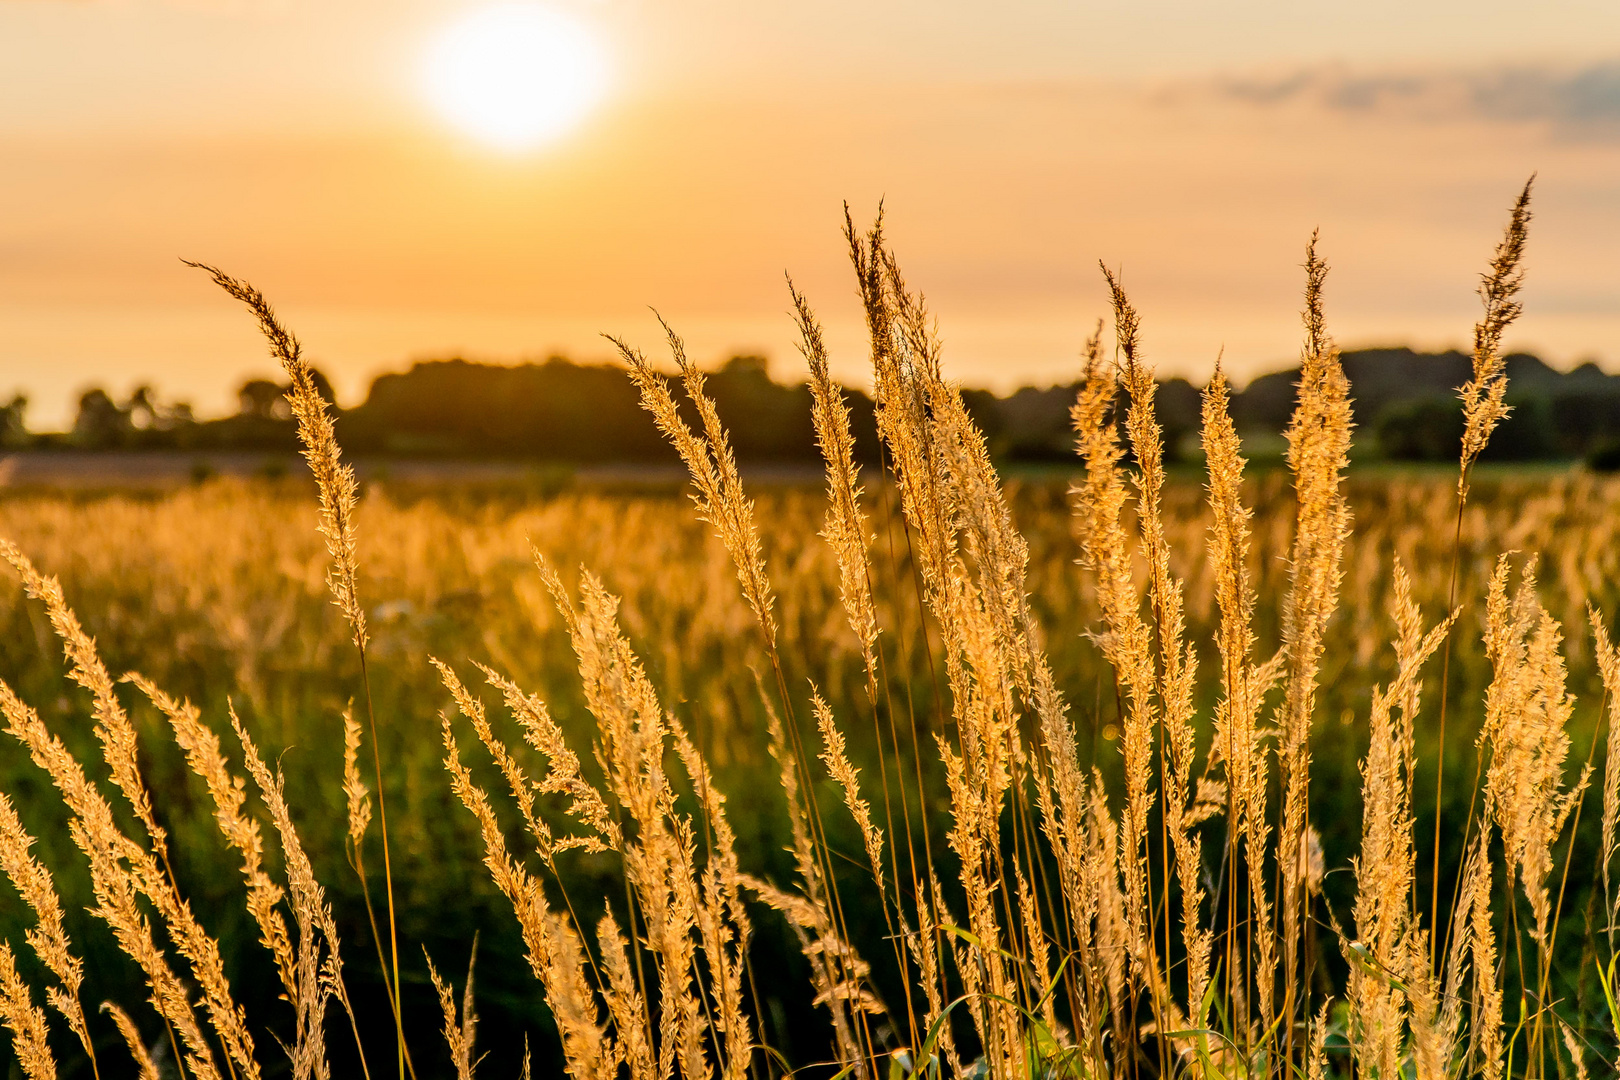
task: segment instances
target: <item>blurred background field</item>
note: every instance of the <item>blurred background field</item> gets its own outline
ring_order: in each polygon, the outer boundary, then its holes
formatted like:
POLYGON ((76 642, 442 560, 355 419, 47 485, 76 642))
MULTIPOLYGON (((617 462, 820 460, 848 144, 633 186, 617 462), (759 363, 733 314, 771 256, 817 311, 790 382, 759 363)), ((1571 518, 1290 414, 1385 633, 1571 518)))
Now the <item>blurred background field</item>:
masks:
MULTIPOLYGON (((460 970, 478 932, 479 1006, 492 1075, 514 1075, 525 1034, 549 1054, 551 1025, 521 954, 514 919, 482 868, 473 823, 450 794, 441 760, 438 716, 451 702, 425 656, 446 660, 474 685, 473 661, 489 665, 545 699, 577 749, 593 739, 572 653, 530 553, 536 551, 572 580, 579 566, 594 570, 623 601, 621 619, 660 693, 717 768, 747 868, 787 874, 787 817, 765 753, 764 717, 751 670, 770 671, 724 550, 694 516, 680 484, 660 471, 403 474, 373 468, 360 505, 361 586, 372 628, 371 658, 399 902, 408 1028, 432 1033, 438 1024, 421 948, 443 969, 460 970)), ((344 863, 340 713, 361 692, 355 654, 328 592, 310 484, 264 470, 244 476, 198 475, 164 487, 68 491, 18 487, 0 495, 0 529, 61 583, 115 675, 133 669, 194 702, 218 729, 232 703, 269 757, 281 761, 299 827, 337 907, 356 1002, 383 1026, 376 961, 355 875, 344 863)), ((1444 609, 1454 524, 1455 472, 1362 468, 1346 482, 1356 526, 1346 556, 1342 606, 1329 629, 1314 738, 1313 817, 1323 834, 1329 903, 1343 909, 1354 889, 1346 869, 1360 839, 1360 773, 1371 687, 1391 677, 1391 556, 1410 569, 1426 617, 1444 609)), ((1480 597, 1497 552, 1540 552, 1543 600, 1570 637, 1573 757, 1588 757, 1601 693, 1585 628, 1588 601, 1612 620, 1620 600, 1620 482, 1582 470, 1487 466, 1477 472, 1462 529, 1459 597, 1480 597)), ((788 469, 750 473, 768 561, 779 588, 789 686, 806 698, 812 677, 845 722, 857 766, 876 769, 861 660, 839 604, 836 563, 819 537, 824 497, 813 479, 788 469)), ((1071 531, 1067 467, 1012 469, 1011 505, 1031 545, 1030 592, 1088 764, 1118 772, 1118 705, 1108 668, 1091 638, 1102 627, 1071 531)), ((125 690, 144 737, 142 762, 178 855, 177 873, 202 918, 221 938, 250 1017, 274 1015, 269 962, 236 896, 237 871, 212 822, 211 805, 153 711, 125 690)), ((893 494, 872 481, 871 508, 881 621, 891 653, 889 699, 917 721, 925 770, 937 769, 938 689, 893 494)), ((11 739, 0 742, 0 782, 38 835, 88 959, 87 1001, 141 999, 137 973, 81 908, 89 887, 45 778, 11 739)), ((78 751, 92 748, 87 697, 66 679, 60 650, 40 609, 13 582, 0 589, 0 673, 78 751)), ((766 1039, 800 1065, 824 1042, 802 963, 785 928, 765 914, 755 951, 766 1039)), ((1477 607, 1463 610, 1453 653, 1445 747, 1450 823, 1466 815, 1480 706, 1489 677, 1477 607)), ((1261 654, 1276 649, 1295 507, 1287 473, 1257 468, 1246 492, 1255 509, 1253 558, 1261 654)), ((1201 643, 1200 670, 1213 677, 1215 611, 1199 472, 1182 468, 1165 494, 1174 570, 1187 581, 1190 640, 1201 643)), ((1577 859, 1566 896, 1567 999, 1596 1011, 1582 958, 1593 869, 1577 859)), ((1419 728, 1419 846, 1432 829, 1439 664, 1433 664, 1419 728)), ((564 868, 587 901, 621 886, 607 857, 570 853, 564 868)), ((827 820, 853 894, 863 888, 859 839, 838 815, 827 820)), ((880 924, 854 927, 882 990, 890 972, 880 924)), ((925 808, 937 844, 949 822, 944 803, 925 808)), ((0 934, 16 937, 22 913, 0 905, 0 934)), ((1215 690, 1203 679, 1200 721, 1206 732, 1215 690)), ((433 1036, 414 1051, 431 1063, 445 1052, 433 1036)), ((1599 822, 1595 810, 1581 817, 1582 844, 1599 822)))

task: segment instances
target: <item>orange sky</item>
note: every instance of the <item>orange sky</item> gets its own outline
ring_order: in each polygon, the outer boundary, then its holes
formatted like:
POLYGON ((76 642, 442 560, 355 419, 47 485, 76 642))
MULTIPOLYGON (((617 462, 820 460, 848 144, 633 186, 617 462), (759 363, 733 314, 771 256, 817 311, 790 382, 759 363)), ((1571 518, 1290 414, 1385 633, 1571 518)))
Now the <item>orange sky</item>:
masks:
POLYGON ((1202 376, 1221 348, 1239 376, 1280 366, 1295 351, 1301 248, 1315 225, 1331 264, 1330 318, 1342 343, 1465 343, 1474 315, 1473 287, 1519 183, 1540 171, 1525 318, 1511 341, 1566 364, 1591 356, 1620 369, 1620 65, 1594 49, 1620 39, 1620 4, 1370 1, 1338 15, 1271 0, 1226 3, 829 3, 813 6, 611 0, 562 5, 599 28, 617 70, 612 94, 571 136, 523 155, 492 151, 441 124, 417 92, 417 58, 439 24, 476 4, 434 0, 0 0, 0 391, 27 390, 36 425, 61 422, 72 393, 95 381, 121 391, 139 380, 218 412, 245 375, 270 370, 248 320, 177 258, 212 260, 263 288, 351 402, 373 374, 428 356, 604 358, 601 330, 656 346, 655 305, 705 358, 763 350, 783 375, 796 369, 781 273, 790 270, 824 316, 845 374, 857 379, 864 357, 839 235, 843 199, 864 218, 883 196, 908 277, 930 295, 956 376, 996 387, 1073 378, 1077 345, 1104 307, 1096 260, 1119 266, 1144 315, 1146 345, 1162 371, 1202 376))

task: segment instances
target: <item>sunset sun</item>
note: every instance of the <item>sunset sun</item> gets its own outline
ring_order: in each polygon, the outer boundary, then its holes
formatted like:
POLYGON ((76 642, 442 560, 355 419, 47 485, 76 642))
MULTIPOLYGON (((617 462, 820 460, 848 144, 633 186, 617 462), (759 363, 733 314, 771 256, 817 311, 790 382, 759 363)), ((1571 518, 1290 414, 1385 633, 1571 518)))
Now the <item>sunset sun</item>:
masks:
POLYGON ((511 1, 477 9, 440 30, 427 51, 424 75, 426 95, 437 111, 456 128, 494 147, 516 151, 538 147, 569 131, 591 111, 606 90, 608 67, 605 51, 594 29, 564 12, 538 4, 511 1))

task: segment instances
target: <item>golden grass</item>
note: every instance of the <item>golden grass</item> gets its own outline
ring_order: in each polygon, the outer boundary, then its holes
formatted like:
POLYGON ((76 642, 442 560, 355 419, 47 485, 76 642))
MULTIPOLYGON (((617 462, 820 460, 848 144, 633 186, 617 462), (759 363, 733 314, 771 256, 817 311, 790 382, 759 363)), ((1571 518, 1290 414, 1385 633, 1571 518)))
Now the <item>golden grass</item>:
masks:
MULTIPOLYGON (((1540 505, 1467 507, 1475 459, 1504 413, 1500 337, 1515 316, 1529 212, 1527 185, 1486 275, 1453 527, 1433 483, 1388 481, 1358 489, 1375 509, 1352 534, 1350 391, 1326 325, 1326 262, 1307 246, 1300 401, 1287 435, 1286 480, 1250 481, 1219 365, 1202 403, 1207 486, 1201 495, 1168 473, 1141 313, 1109 270, 1116 358, 1092 337, 1073 417, 1082 478, 1071 491, 1073 550, 1038 554, 942 359, 931 317, 876 225, 846 233, 868 326, 886 478, 865 496, 845 407, 810 303, 790 285, 827 472, 826 499, 747 493, 720 414, 674 331, 665 328, 683 395, 636 349, 617 342, 648 411, 687 465, 698 513, 724 555, 674 526, 671 512, 588 494, 470 526, 399 504, 364 505, 298 344, 252 287, 205 267, 252 311, 294 383, 290 396, 319 494, 315 531, 326 549, 277 552, 292 586, 281 633, 307 648, 333 646, 295 614, 299 596, 329 595, 343 615, 367 705, 375 789, 360 779, 364 730, 347 709, 322 738, 342 751, 332 824, 371 905, 363 856, 375 797, 389 910, 388 946, 371 925, 395 1031, 395 1073, 415 1072, 405 1025, 382 759, 367 653, 395 639, 360 601, 362 574, 421 590, 425 549, 454 533, 469 580, 538 537, 538 579, 511 593, 522 618, 482 626, 481 678, 511 718, 497 721, 457 667, 402 647, 403 661, 437 681, 444 776, 514 917, 571 1075, 586 1080, 777 1076, 750 951, 761 906, 781 914, 803 953, 830 1035, 828 1076, 1001 1078, 1587 1075, 1592 1025, 1550 992, 1576 828, 1594 767, 1572 765, 1570 663, 1597 670, 1608 698, 1599 859, 1605 916, 1616 917, 1608 864, 1620 843, 1620 659, 1588 597, 1617 570, 1609 489, 1586 478, 1547 484, 1540 505), (1431 902, 1422 903, 1416 801, 1428 665, 1438 653, 1441 709, 1449 687, 1459 571, 1488 567, 1481 655, 1478 811, 1464 822, 1455 901, 1441 911, 1438 812, 1431 902), (788 881, 747 868, 714 758, 740 735, 712 706, 723 692, 763 714, 790 836, 788 881), (1312 763, 1330 700, 1367 733, 1351 905, 1329 904, 1312 763), (560 630, 592 729, 588 751, 518 679, 520 621, 560 630), (1118 752, 1099 752, 1061 667, 1092 648, 1116 697, 1118 752), (572 857, 604 859, 623 880, 623 896, 582 896, 572 857), (854 943, 881 920, 898 981, 885 985, 854 943), (1509 548, 1540 548, 1562 594, 1559 618, 1538 586, 1535 558, 1512 560, 1509 548), (363 509, 377 554, 362 565, 355 533, 363 509), (565 580, 573 560, 608 564, 628 604, 588 564, 565 580), (1051 634, 1064 612, 1088 644, 1051 634), (856 767, 855 739, 875 750, 875 767, 856 767), (1058 592, 1076 555, 1087 575, 1058 592), (947 846, 930 841, 935 807, 947 846)), ((9 540, 1 547, 86 692, 116 807, 42 714, 0 682, 5 726, 56 788, 91 878, 94 914, 140 969, 178 1061, 201 1080, 259 1077, 267 1066, 211 936, 186 900, 142 762, 143 739, 63 588, 9 540)), ((290 1016, 275 1020, 287 1072, 329 1077, 330 1003, 342 1006, 369 1077, 336 925, 286 790, 231 704, 240 766, 198 708, 132 673, 207 798, 242 877, 242 907, 273 963, 290 1016)), ((54 879, 8 797, 0 795, 0 865, 33 915, 25 939, 49 977, 46 998, 89 1056, 94 1044, 54 879)), ((29 1077, 56 1075, 47 1024, 9 944, 0 944, 0 1012, 29 1077)), ((460 998, 427 959, 453 1074, 470 1080, 478 1065, 472 963, 460 998)), ((254 671, 278 609, 247 603, 228 632, 245 696, 262 689, 254 671)), ((245 598, 234 571, 258 556, 245 546, 203 573, 216 604, 245 598)), ((7 522, 32 547, 64 527, 45 505, 18 504, 7 522)), ((107 1007, 144 1077, 157 1074, 134 1017, 107 1007)), ((229 513, 272 516, 260 495, 237 491, 229 513)), ((184 536, 149 534, 195 560, 195 518, 184 536)), ((102 523, 139 520, 140 506, 108 505, 102 523)))

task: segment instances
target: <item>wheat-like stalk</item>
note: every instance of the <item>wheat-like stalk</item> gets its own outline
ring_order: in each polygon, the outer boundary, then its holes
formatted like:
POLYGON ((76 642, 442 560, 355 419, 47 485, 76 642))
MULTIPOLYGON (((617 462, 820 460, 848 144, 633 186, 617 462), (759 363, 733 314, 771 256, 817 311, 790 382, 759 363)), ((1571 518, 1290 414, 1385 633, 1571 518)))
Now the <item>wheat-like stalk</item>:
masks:
POLYGON ((143 676, 133 673, 125 677, 145 694, 169 723, 193 773, 204 782, 215 805, 215 819, 220 831, 242 859, 242 875, 247 887, 246 909, 258 926, 262 942, 273 957, 285 991, 296 1007, 298 989, 293 948, 279 906, 284 897, 283 890, 270 879, 263 867, 263 842, 258 824, 242 812, 246 798, 244 782, 231 774, 216 734, 202 722, 199 711, 188 702, 173 699, 143 676))
POLYGON ((1574 704, 1565 688, 1566 667, 1561 651, 1562 631, 1536 598, 1536 568, 1533 559, 1522 569, 1519 590, 1509 596, 1510 561, 1503 555, 1489 586, 1485 643, 1495 674, 1486 696, 1486 716, 1479 740, 1488 753, 1484 792, 1486 810, 1502 838, 1505 862, 1516 871, 1535 918, 1531 933, 1543 951, 1549 949, 1550 903, 1546 882, 1551 872, 1551 846, 1587 784, 1585 773, 1569 791, 1563 788, 1564 765, 1570 743, 1566 729, 1574 704))
POLYGON ((477 821, 485 851, 484 862, 498 888, 507 897, 517 917, 531 968, 542 988, 561 1037, 563 1053, 569 1073, 578 1080, 609 1080, 619 1065, 617 1043, 603 1027, 599 1010, 585 978, 576 936, 566 922, 551 911, 542 886, 510 852, 488 796, 473 780, 470 772, 462 763, 449 715, 445 714, 442 724, 444 759, 454 793, 477 821))
POLYGON ((1415 759, 1415 725, 1419 702, 1421 666, 1435 653, 1450 625, 1449 618, 1425 632, 1404 567, 1395 564, 1395 602, 1391 614, 1399 630, 1396 648, 1398 675, 1388 687, 1374 688, 1369 727, 1369 750, 1362 766, 1363 827, 1360 854, 1353 865, 1357 886, 1354 916, 1357 940, 1346 947, 1352 967, 1347 992, 1357 1022, 1351 1040, 1360 1067, 1370 1075, 1392 1075, 1399 1071, 1411 1008, 1416 1030, 1418 1005, 1408 999, 1430 975, 1423 930, 1412 920, 1411 900, 1416 874, 1416 852, 1413 839, 1412 788, 1415 759))
POLYGON ((54 885, 51 872, 29 852, 35 840, 25 829, 10 798, 0 792, 0 868, 10 880, 36 920, 35 925, 26 932, 27 943, 59 984, 46 989, 46 1000, 64 1018, 84 1049, 97 1075, 99 1070, 80 995, 84 972, 82 962, 73 954, 64 924, 61 902, 54 885))
POLYGON ((1487 854, 1490 832, 1487 824, 1478 832, 1467 862, 1461 903, 1469 912, 1469 932, 1474 978, 1469 1066, 1477 1062, 1483 1080, 1501 1080, 1503 1065, 1503 994, 1499 981, 1496 936, 1492 921, 1493 866, 1487 854))
POLYGON ((849 1061, 860 1073, 867 1069, 859 1038, 861 1011, 882 1011, 864 983, 869 969, 839 935, 829 914, 823 868, 815 853, 808 810, 800 791, 799 772, 782 724, 766 698, 767 722, 770 750, 778 765, 780 781, 788 808, 793 855, 800 878, 800 893, 790 893, 751 876, 743 879, 750 892, 786 918, 811 966, 811 980, 816 993, 815 1003, 828 1009, 840 1058, 849 1061))
POLYGON ((818 690, 812 687, 813 712, 822 740, 821 758, 829 774, 838 784, 848 810, 857 823, 872 872, 880 893, 885 893, 883 863, 884 836, 873 822, 869 805, 860 792, 858 771, 850 762, 844 739, 830 708, 818 690))
POLYGON ((630 946, 609 910, 604 914, 597 927, 597 939, 602 953, 605 978, 603 990, 631 1080, 653 1080, 657 1076, 654 1052, 649 1038, 652 1028, 646 998, 640 982, 632 970, 629 954, 630 946))
POLYGON ((160 1075, 156 1064, 140 1036, 134 1023, 125 1010, 110 1002, 104 1002, 100 1008, 111 1016, 139 1070, 140 1080, 160 1080, 160 1075))
POLYGON ((131 806, 167 869, 167 833, 156 821, 147 785, 139 768, 136 731, 115 692, 113 681, 100 657, 94 642, 66 601, 59 580, 40 572, 23 552, 8 540, 0 540, 0 555, 16 570, 28 595, 43 604, 52 627, 60 639, 70 666, 69 677, 92 694, 95 731, 116 786, 131 806))
MULTIPOLYGON (((0 541, 0 553, 18 571, 30 596, 41 600, 71 662, 71 677, 94 695, 97 736, 116 785, 129 801, 146 830, 152 849, 141 846, 112 827, 111 810, 98 793, 84 791, 72 778, 84 779, 77 763, 45 746, 46 735, 38 722, 17 721, 17 736, 28 743, 37 763, 48 770, 66 798, 73 787, 69 806, 92 835, 79 845, 90 855, 92 846, 100 850, 100 875, 97 871, 98 856, 92 854, 92 877, 121 873, 115 860, 129 861, 133 886, 153 903, 197 979, 212 1028, 221 1039, 231 1071, 240 1070, 245 1080, 257 1080, 259 1070, 244 1012, 233 999, 217 941, 202 927, 179 891, 167 859, 166 834, 155 820, 147 787, 138 767, 136 730, 114 692, 112 682, 93 642, 69 606, 57 579, 41 574, 24 554, 8 541, 0 541)), ((138 932, 124 946, 141 945, 138 932)), ((128 922, 130 911, 119 911, 119 920, 128 922)), ((6 695, 21 706, 7 688, 6 695)))
POLYGON ((1227 857, 1231 869, 1225 958, 1229 995, 1245 992, 1239 966, 1253 951, 1253 988, 1259 1004, 1262 1026, 1269 1029, 1275 1005, 1273 995, 1277 948, 1270 933, 1249 931, 1250 948, 1241 958, 1237 951, 1237 929, 1244 909, 1249 927, 1271 925, 1271 903, 1265 876, 1265 855, 1270 828, 1267 813, 1269 760, 1258 721, 1264 698, 1280 670, 1281 655, 1261 665, 1253 662, 1255 595, 1248 568, 1250 510, 1243 504, 1242 487, 1245 463, 1240 441, 1229 412, 1229 387, 1219 361, 1202 401, 1202 440, 1206 456, 1211 517, 1209 556, 1220 618, 1218 641, 1222 665, 1222 697, 1216 708, 1214 751, 1224 765, 1227 788, 1227 857), (1239 900, 1236 866, 1240 836, 1248 873, 1248 894, 1239 900))
MULTIPOLYGON (((1125 695, 1122 744, 1126 788, 1119 864, 1123 874, 1133 976, 1149 988, 1154 1011, 1162 1015, 1169 1006, 1163 990, 1157 946, 1151 931, 1150 874, 1145 860, 1149 817, 1159 796, 1152 786, 1154 737, 1161 719, 1153 627, 1141 617, 1141 597, 1131 576, 1130 541, 1118 514, 1125 499, 1124 480, 1107 476, 1120 454, 1116 435, 1081 435, 1084 441, 1100 444, 1103 497, 1091 510, 1095 523, 1084 531, 1092 549, 1087 555, 1097 574, 1097 591, 1108 634, 1099 642, 1125 695)), ((1145 543, 1157 528, 1157 504, 1162 478, 1158 429, 1153 417, 1151 373, 1145 370, 1138 355, 1139 316, 1115 277, 1103 267, 1110 290, 1121 381, 1130 397, 1125 422, 1141 471, 1136 480, 1138 514, 1145 543)), ((1156 590, 1163 582, 1150 555, 1150 573, 1156 590)), ((1088 456, 1088 488, 1092 461, 1088 456)), ((1155 606, 1164 595, 1155 593, 1155 606)))
POLYGON ((1464 408, 1465 424, 1458 489, 1459 499, 1466 499, 1472 467, 1496 427, 1511 411, 1504 403, 1507 381, 1501 349, 1502 336, 1523 311, 1517 297, 1525 276, 1522 264, 1531 216, 1530 203, 1534 179, 1532 175, 1513 205, 1505 234, 1495 249, 1487 272, 1482 276, 1479 294, 1485 311, 1474 329, 1473 376, 1459 392, 1464 408))
POLYGON ((28 985, 22 980, 16 967, 14 954, 8 944, 0 942, 0 1020, 11 1031, 16 1060, 30 1080, 56 1080, 56 1062, 46 1039, 47 1019, 44 1010, 34 1002, 28 985))
POLYGON ((839 569, 840 595, 851 628, 859 642, 869 675, 875 678, 875 649, 878 631, 867 552, 871 540, 861 501, 862 491, 854 458, 854 441, 850 425, 850 412, 842 391, 832 379, 822 330, 805 299, 788 281, 801 341, 799 346, 808 363, 813 404, 812 415, 817 441, 826 464, 828 510, 822 534, 834 551, 839 569))
POLYGON ((162 892, 156 882, 161 873, 149 851, 120 831, 109 806, 59 739, 49 732, 36 712, 0 681, 0 712, 6 719, 6 731, 26 747, 35 764, 49 775, 73 817, 69 827, 73 839, 89 862, 95 905, 90 911, 110 926, 122 951, 138 964, 146 978, 153 1006, 171 1024, 185 1046, 186 1068, 201 1080, 220 1080, 213 1052, 193 1013, 188 990, 155 942, 151 927, 138 899, 142 892, 162 892))
POLYGON ((298 338, 285 327, 264 295, 250 284, 229 275, 214 266, 183 260, 185 265, 204 270, 226 293, 249 308, 266 340, 272 357, 281 365, 292 383, 286 396, 297 424, 304 455, 317 482, 320 502, 319 528, 333 560, 327 578, 335 602, 349 623, 355 646, 363 652, 368 639, 366 615, 358 597, 358 548, 355 518, 358 502, 358 484, 352 467, 343 462, 329 405, 322 395, 298 338))
POLYGON ((1608 726, 1602 793, 1600 872, 1605 896, 1607 936, 1612 945, 1616 919, 1620 914, 1611 886, 1611 865, 1616 851, 1620 849, 1620 784, 1620 652, 1615 646, 1599 612, 1589 604, 1588 612, 1600 675, 1603 682, 1607 707, 1604 719, 1608 726))
POLYGON ((230 713, 232 728, 242 749, 247 772, 257 787, 281 847, 289 897, 297 931, 294 977, 287 996, 296 1013, 296 1038, 290 1053, 295 1077, 324 1080, 328 1073, 324 1029, 327 1002, 335 996, 349 1018, 364 1075, 369 1079, 369 1067, 359 1035, 354 1009, 344 981, 339 935, 333 913, 292 820, 280 767, 272 772, 232 706, 230 713))
POLYGON ((687 467, 696 491, 693 496, 700 518, 713 525, 732 556, 745 597, 759 624, 769 647, 774 650, 777 632, 773 592, 766 572, 752 503, 744 493, 735 457, 712 400, 704 391, 704 375, 686 356, 683 341, 665 324, 667 338, 684 386, 699 415, 703 433, 694 432, 681 415, 667 380, 653 369, 643 354, 616 338, 609 338, 630 368, 631 375, 641 394, 642 404, 677 451, 687 467))
MULTIPOLYGON (((1187 976, 1187 1001, 1195 1008, 1203 999, 1209 976, 1211 935, 1202 922, 1203 895, 1200 840, 1185 820, 1195 793, 1192 769, 1196 748, 1192 722, 1192 698, 1196 672, 1196 653, 1185 637, 1183 586, 1171 574, 1161 509, 1164 474, 1162 433, 1154 409, 1155 387, 1152 370, 1141 355, 1140 317, 1115 276, 1103 267, 1115 310, 1123 380, 1130 402, 1127 418, 1129 441, 1136 460, 1137 516, 1142 549, 1148 563, 1150 600, 1154 615, 1157 659, 1152 692, 1157 699, 1163 735, 1164 820, 1182 898, 1181 924, 1187 976)), ((1147 667, 1136 677, 1144 683, 1153 666, 1147 667)))
POLYGON ((1283 610, 1283 638, 1287 656, 1285 690, 1280 719, 1284 814, 1278 838, 1282 889, 1279 899, 1285 993, 1284 1019, 1291 1025, 1299 982, 1300 932, 1307 900, 1303 868, 1308 834, 1309 742, 1324 632, 1338 602, 1344 544, 1350 528, 1350 513, 1341 488, 1349 447, 1351 426, 1348 384, 1327 328, 1322 298, 1328 266, 1318 257, 1314 234, 1306 252, 1305 329, 1298 403, 1288 431, 1287 461, 1294 478, 1297 505, 1295 535, 1289 562, 1290 587, 1283 610))
POLYGON ((444 1019, 443 1034, 448 1047, 457 1080, 473 1080, 475 1062, 473 1051, 477 1019, 473 1004, 474 970, 476 951, 470 960, 459 1011, 451 988, 441 977, 424 949, 424 957, 432 984, 435 990, 444 1019))
MULTIPOLYGON (((273 355, 291 380, 286 396, 296 423, 303 454, 317 483, 319 498, 318 527, 332 560, 326 579, 335 603, 349 624, 352 640, 359 657, 371 736, 388 911, 389 955, 384 981, 390 995, 396 1034, 398 1075, 416 1074, 407 1048, 400 1002, 400 972, 397 919, 380 751, 367 662, 368 629, 366 615, 358 594, 359 565, 357 532, 358 484, 353 468, 343 461, 331 409, 316 383, 314 370, 302 354, 301 342, 282 323, 265 297, 250 284, 209 265, 184 260, 186 265, 205 270, 226 293, 246 306, 253 315, 273 355)), ((365 886, 363 855, 358 844, 365 829, 356 829, 355 804, 350 805, 354 865, 361 879, 379 953, 383 950, 371 911, 369 887, 365 886)))

